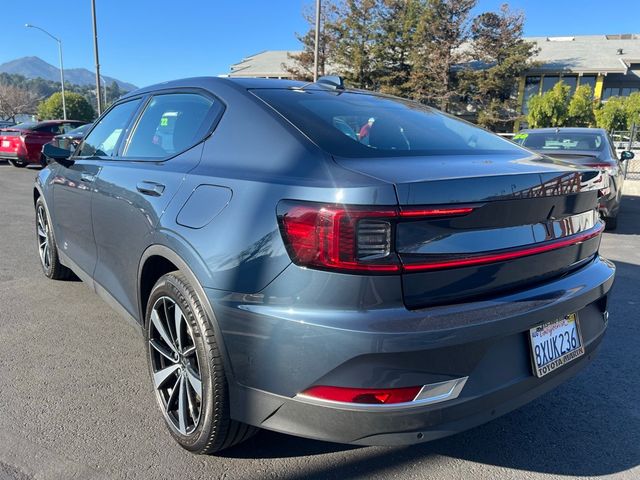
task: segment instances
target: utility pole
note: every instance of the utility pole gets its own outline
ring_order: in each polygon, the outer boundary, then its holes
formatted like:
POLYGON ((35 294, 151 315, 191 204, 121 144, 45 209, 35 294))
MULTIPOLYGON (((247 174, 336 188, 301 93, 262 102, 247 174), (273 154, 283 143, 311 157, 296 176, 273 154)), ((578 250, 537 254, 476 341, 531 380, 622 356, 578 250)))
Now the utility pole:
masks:
POLYGON ((96 17, 95 0, 91 0, 92 8, 92 18, 93 24, 94 44, 95 64, 96 74, 96 89, 97 105, 98 115, 102 114, 102 103, 101 92, 100 69, 99 60, 98 41, 97 26, 96 17))
POLYGON ((42 28, 34 25, 29 24, 25 24, 25 27, 38 29, 50 37, 58 43, 59 55, 60 74, 61 86, 62 103, 63 113, 63 120, 67 120, 66 107, 65 94, 64 71, 63 61, 62 44, 61 40, 42 28))
POLYGON ((316 0, 316 7, 315 30, 315 34, 314 57, 314 82, 317 81, 319 74, 319 59, 320 37, 320 33, 321 19, 320 21, 321 13, 321 0, 316 0))

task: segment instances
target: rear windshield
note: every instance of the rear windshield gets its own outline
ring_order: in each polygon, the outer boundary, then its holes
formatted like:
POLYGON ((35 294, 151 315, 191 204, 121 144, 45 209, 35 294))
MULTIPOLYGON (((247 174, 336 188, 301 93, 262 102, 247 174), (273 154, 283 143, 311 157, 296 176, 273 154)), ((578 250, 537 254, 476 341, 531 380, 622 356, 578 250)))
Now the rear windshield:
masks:
POLYGON ((32 130, 36 128, 39 124, 38 122, 24 122, 15 125, 9 128, 15 129, 26 130, 32 130))
POLYGON ((396 98, 355 92, 339 92, 314 89, 305 90, 285 89, 259 89, 252 92, 275 109, 324 150, 337 156, 354 157, 420 156, 431 155, 463 155, 523 153, 516 145, 482 129, 420 104, 396 98))
POLYGON ((603 135, 596 133, 574 133, 552 132, 534 132, 530 133, 524 132, 514 136, 514 141, 525 147, 535 150, 551 150, 600 151, 604 149, 605 143, 603 135))

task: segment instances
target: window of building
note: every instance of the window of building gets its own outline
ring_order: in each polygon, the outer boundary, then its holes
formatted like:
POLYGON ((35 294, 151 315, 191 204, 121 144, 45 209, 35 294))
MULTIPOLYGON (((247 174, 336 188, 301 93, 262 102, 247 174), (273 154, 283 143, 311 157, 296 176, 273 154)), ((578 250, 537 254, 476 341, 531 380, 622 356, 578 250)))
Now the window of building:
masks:
POLYGON ((531 77, 526 77, 525 82, 524 95, 523 99, 522 112, 524 114, 528 113, 528 102, 530 98, 538 94, 540 89, 540 82, 541 78, 538 76, 533 76, 531 77))
POLYGON ((569 95, 572 97, 576 89, 577 83, 577 76, 563 76, 561 79, 564 83, 570 87, 570 91, 569 95))
POLYGON ((581 77, 579 82, 580 86, 587 85, 591 87, 592 92, 596 91, 595 90, 596 80, 596 76, 594 75, 585 75, 581 77))
POLYGON ((542 92, 543 94, 550 90, 560 81, 560 77, 558 76, 544 76, 542 82, 542 92))

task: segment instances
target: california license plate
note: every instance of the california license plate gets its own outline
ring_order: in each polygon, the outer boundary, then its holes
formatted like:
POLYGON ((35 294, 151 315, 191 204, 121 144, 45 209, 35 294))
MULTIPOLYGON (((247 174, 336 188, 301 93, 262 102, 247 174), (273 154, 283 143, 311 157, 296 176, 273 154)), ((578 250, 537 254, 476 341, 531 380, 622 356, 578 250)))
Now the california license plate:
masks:
POLYGON ((10 141, 6 140, 3 140, 1 144, 2 147, 9 147, 10 145, 10 141))
POLYGON ((572 313, 561 319, 549 322, 530 329, 530 338, 534 369, 537 377, 541 377, 584 355, 584 348, 578 322, 577 314, 572 313))

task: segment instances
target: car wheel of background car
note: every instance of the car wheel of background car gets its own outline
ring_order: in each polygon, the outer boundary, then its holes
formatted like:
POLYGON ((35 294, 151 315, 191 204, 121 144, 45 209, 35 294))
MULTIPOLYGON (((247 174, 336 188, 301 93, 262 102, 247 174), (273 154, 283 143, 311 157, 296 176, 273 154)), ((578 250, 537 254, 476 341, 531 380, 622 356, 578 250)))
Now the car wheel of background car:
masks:
POLYGON ((68 279, 72 274, 71 270, 60 263, 54 235, 49 220, 45 206, 44 200, 41 196, 36 203, 36 235, 40 260, 43 271, 46 276, 51 279, 58 280, 68 279))
POLYGON ((617 216, 613 217, 604 217, 606 230, 610 230, 608 231, 615 230, 617 227, 617 216))
POLYGON ((23 168, 27 165, 24 162, 16 160, 10 160, 12 159, 8 160, 11 165, 18 168, 23 168))
POLYGON ((151 292, 146 313, 146 341, 150 372, 157 400, 171 434, 182 447, 195 453, 204 454, 216 452, 241 442, 253 435, 259 429, 230 419, 228 388, 221 356, 210 322, 197 295, 187 279, 179 271, 164 275, 158 281, 151 292))

